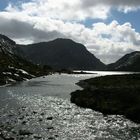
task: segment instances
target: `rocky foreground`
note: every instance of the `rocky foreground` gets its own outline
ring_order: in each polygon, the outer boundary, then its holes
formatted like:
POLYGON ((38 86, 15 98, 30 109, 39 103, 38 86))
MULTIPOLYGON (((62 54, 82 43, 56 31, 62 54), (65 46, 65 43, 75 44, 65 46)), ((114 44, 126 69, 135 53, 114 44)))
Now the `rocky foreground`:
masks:
POLYGON ((94 78, 87 80, 81 81, 77 84, 84 88, 82 91, 78 90, 75 92, 71 93, 71 102, 81 107, 88 108, 90 108, 94 110, 99 111, 106 115, 110 114, 114 114, 123 115, 129 119, 137 123, 140 123, 140 78, 140 74, 134 74, 130 75, 121 75, 107 76, 94 78))
POLYGON ((15 51, 14 51, 16 47, 16 42, 15 42, 9 38, 5 36, 0 34, 0 86, 3 85, 11 84, 17 82, 17 81, 21 81, 45 75, 48 75, 52 69, 50 67, 46 66, 41 66, 33 64, 30 60, 25 60, 24 58, 17 56, 15 51))
MULTIPOLYGON (((66 100, 59 98, 50 97, 46 96, 46 97, 38 95, 31 96, 15 94, 14 92, 10 91, 9 92, 10 99, 7 99, 8 103, 6 106, 0 106, 0 140, 89 140, 98 139, 109 140, 107 139, 114 140, 120 139, 123 140, 135 140, 140 138, 140 126, 129 121, 129 120, 125 119, 121 116, 108 116, 104 117, 101 113, 93 111, 89 109, 84 109, 78 107, 66 100)), ((5 101, 2 102, 5 103, 5 101)))

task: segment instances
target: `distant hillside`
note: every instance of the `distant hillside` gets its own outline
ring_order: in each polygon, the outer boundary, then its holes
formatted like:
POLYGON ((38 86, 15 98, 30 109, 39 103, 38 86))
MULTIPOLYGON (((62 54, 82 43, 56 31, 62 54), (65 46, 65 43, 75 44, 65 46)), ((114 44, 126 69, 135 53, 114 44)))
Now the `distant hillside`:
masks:
POLYGON ((38 76, 44 75, 48 73, 48 71, 47 70, 42 68, 27 61, 14 54, 15 47, 16 43, 7 37, 3 35, 0 35, 0 85, 2 85, 12 83, 17 81, 21 81, 32 78, 38 76))
POLYGON ((47 65, 45 64, 49 65, 54 68, 58 69, 85 70, 103 70, 105 66, 104 64, 86 49, 84 45, 80 44, 68 39, 56 39, 56 40, 48 42, 44 42, 35 44, 25 45, 24 46, 18 45, 16 51, 18 51, 18 55, 20 55, 24 57, 26 57, 26 59, 30 60, 36 64, 47 65))
POLYGON ((125 71, 133 71, 140 72, 140 52, 138 51, 134 52, 133 52, 129 54, 127 54, 120 59, 116 62, 108 65, 107 68, 109 70, 125 71))

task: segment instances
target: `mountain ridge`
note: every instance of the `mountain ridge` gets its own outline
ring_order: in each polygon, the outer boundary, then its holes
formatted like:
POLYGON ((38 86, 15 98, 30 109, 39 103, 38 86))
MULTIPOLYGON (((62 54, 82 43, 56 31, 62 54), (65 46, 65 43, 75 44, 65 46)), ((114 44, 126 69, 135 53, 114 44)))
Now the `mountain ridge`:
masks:
POLYGON ((18 82, 16 81, 21 81, 33 78, 38 76, 47 75, 49 72, 45 69, 43 69, 43 68, 31 63, 16 55, 15 52, 16 43, 7 37, 3 35, 0 35, 0 85, 3 85, 18 82))
POLYGON ((30 61, 30 63, 38 64, 44 66, 44 65, 48 65, 56 69, 60 69, 79 70, 99 70, 126 71, 136 71, 136 72, 140 71, 140 65, 139 67, 140 57, 140 51, 135 51, 125 55, 115 62, 110 64, 106 65, 103 63, 91 53, 87 50, 85 46, 70 39, 58 38, 54 40, 47 42, 42 42, 31 44, 26 45, 22 45, 16 44, 16 42, 4 35, 0 35, 0 51, 1 55, 2 53, 8 56, 12 60, 13 55, 16 55, 16 58, 19 57, 21 61, 21 57, 27 61, 30 61))
POLYGON ((127 54, 122 57, 117 61, 114 63, 110 64, 107 66, 107 70, 111 70, 122 71, 132 71, 139 72, 140 70, 140 64, 139 66, 140 62, 140 51, 135 51, 133 52, 132 52, 128 54, 127 54))
POLYGON ((29 59, 36 64, 49 65, 54 68, 58 69, 62 69, 81 70, 102 70, 105 68, 105 64, 104 64, 92 54, 87 50, 85 46, 72 40, 68 39, 59 38, 52 41, 46 42, 42 42, 33 44, 25 45, 18 45, 19 52, 20 56, 22 51, 23 54, 22 57, 26 56, 26 59, 29 59))

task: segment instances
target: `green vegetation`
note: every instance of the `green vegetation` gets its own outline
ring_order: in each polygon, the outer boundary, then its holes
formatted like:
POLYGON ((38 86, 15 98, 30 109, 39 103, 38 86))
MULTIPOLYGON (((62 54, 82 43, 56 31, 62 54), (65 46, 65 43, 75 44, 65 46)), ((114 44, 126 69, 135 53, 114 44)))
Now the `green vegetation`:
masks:
POLYGON ((83 89, 85 90, 73 92, 71 95, 71 102, 72 102, 82 107, 94 109, 93 110, 99 111, 106 115, 109 114, 116 114, 123 115, 132 120, 136 122, 140 123, 140 75, 138 74, 134 74, 130 75, 123 75, 107 76, 94 78, 87 80, 81 81, 77 84, 79 85, 85 88, 83 89))
POLYGON ((122 88, 127 87, 133 87, 131 88, 135 87, 133 88, 140 86, 140 75, 138 74, 129 74, 124 75, 119 75, 103 76, 94 78, 82 81, 79 82, 79 85, 83 83, 88 83, 88 85, 92 86, 90 85, 96 86, 96 88, 108 88, 112 87, 115 88, 119 87, 117 88, 124 87, 122 88))

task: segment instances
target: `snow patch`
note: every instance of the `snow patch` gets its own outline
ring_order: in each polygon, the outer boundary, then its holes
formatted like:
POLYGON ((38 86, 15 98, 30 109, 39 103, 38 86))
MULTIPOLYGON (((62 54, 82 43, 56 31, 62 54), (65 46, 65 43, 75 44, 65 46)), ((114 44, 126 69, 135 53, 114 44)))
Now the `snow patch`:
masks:
POLYGON ((10 72, 3 72, 4 75, 12 75, 12 73, 10 72))
POLYGON ((20 69, 17 70, 21 72, 24 74, 30 75, 29 74, 29 73, 24 70, 20 69))
POLYGON ((19 77, 19 74, 15 74, 17 73, 13 74, 18 77, 19 77))
POLYGON ((11 82, 16 82, 16 81, 10 78, 7 80, 11 82))

